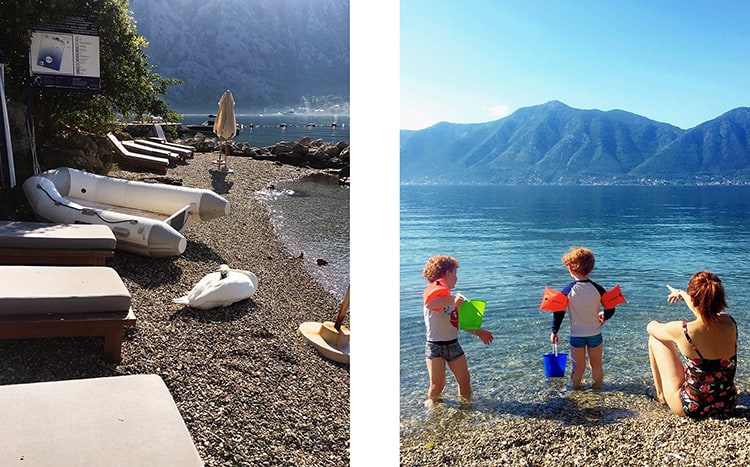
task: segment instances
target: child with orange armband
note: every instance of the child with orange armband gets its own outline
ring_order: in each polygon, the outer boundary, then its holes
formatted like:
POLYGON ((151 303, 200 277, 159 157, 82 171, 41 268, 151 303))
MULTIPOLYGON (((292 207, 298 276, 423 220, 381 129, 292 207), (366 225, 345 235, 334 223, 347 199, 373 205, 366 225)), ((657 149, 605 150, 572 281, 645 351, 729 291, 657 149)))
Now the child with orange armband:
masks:
MULTIPOLYGON (((472 395, 467 359, 458 341, 458 308, 464 303, 464 298, 459 294, 451 294, 451 290, 456 286, 459 263, 454 257, 438 255, 430 258, 422 272, 429 284, 423 292, 423 311, 426 330, 426 360, 430 383, 426 405, 430 406, 439 400, 446 383, 446 365, 451 370, 458 384, 461 403, 470 403, 472 395)), ((492 332, 482 329, 468 331, 489 345, 493 340, 492 332)))
POLYGON ((591 371, 594 388, 600 388, 603 383, 603 340, 600 327, 615 314, 615 305, 626 302, 618 286, 609 291, 590 279, 590 273, 594 269, 595 259, 594 254, 590 249, 582 247, 573 247, 563 256, 562 261, 574 280, 560 292, 554 292, 547 288, 541 309, 553 311, 551 342, 556 345, 558 341, 558 332, 564 318, 566 307, 570 313, 570 345, 573 364, 571 378, 574 389, 581 389, 583 375, 586 368, 587 355, 591 371))

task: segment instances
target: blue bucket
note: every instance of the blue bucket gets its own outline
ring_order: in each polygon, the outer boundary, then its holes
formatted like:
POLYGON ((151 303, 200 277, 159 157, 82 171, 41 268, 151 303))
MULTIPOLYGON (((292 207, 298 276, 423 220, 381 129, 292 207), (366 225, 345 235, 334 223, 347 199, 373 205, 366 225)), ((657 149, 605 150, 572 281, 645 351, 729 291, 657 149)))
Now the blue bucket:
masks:
MULTIPOLYGON (((567 353, 558 353, 555 348, 553 348, 553 352, 543 353, 545 374, 547 378, 556 377, 564 377, 567 360, 567 353)), ((556 345, 552 346, 556 347, 556 345)))

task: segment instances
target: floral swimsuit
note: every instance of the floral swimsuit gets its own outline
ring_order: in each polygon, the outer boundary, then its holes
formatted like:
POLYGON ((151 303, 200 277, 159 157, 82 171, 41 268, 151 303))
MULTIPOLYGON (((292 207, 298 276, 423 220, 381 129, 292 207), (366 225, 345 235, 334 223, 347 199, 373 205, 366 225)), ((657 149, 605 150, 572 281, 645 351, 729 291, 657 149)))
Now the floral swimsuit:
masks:
POLYGON ((682 386, 680 396, 685 414, 692 418, 699 418, 730 413, 736 407, 738 395, 734 383, 737 361, 736 354, 729 358, 721 359, 705 359, 690 338, 687 331, 687 323, 683 320, 682 325, 686 339, 699 357, 695 359, 685 359, 684 367, 685 375, 685 381, 682 386))

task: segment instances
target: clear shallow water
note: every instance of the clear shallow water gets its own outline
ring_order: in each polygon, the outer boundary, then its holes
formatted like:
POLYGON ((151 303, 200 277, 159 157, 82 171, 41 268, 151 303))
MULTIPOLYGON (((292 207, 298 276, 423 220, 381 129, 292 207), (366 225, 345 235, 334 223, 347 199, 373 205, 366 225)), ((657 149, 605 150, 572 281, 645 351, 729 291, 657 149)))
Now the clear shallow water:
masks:
MULTIPOLYGON (((420 295, 425 285, 421 272, 428 257, 434 254, 449 254, 461 261, 456 292, 488 302, 483 327, 492 331, 496 339, 489 347, 463 330, 458 335, 469 361, 475 398, 472 414, 461 423, 479 424, 500 417, 528 415, 549 404, 594 403, 616 408, 626 400, 644 395, 651 382, 645 326, 652 319, 663 321, 692 318, 684 304, 668 305, 666 283, 683 288, 694 271, 706 269, 715 271, 724 282, 731 314, 738 320, 740 334, 737 382, 741 392, 750 389, 750 371, 747 367, 750 340, 742 338, 748 322, 749 297, 745 292, 750 280, 750 187, 555 187, 401 186, 400 317, 400 388, 402 429, 420 425, 427 415, 423 405, 428 379, 423 353, 424 333, 420 295), (568 381, 544 377, 542 354, 549 351, 550 314, 538 310, 545 285, 559 290, 571 280, 560 258, 573 245, 585 245, 595 252, 598 262, 591 277, 608 289, 619 283, 629 303, 619 306, 616 315, 603 327, 604 345, 605 392, 595 402, 577 401, 588 396, 571 392, 568 381)), ((449 404, 456 399, 456 385, 450 374, 444 395, 449 404)), ((561 342, 567 343, 567 316, 560 333, 561 342)), ((569 352, 565 343, 559 350, 569 352)))
POLYGON ((349 280, 350 261, 349 240, 349 187, 340 185, 331 177, 302 178, 302 180, 276 183, 273 188, 258 192, 257 196, 266 202, 271 208, 271 218, 277 233, 292 254, 303 253, 304 264, 316 280, 339 299, 343 299, 349 280), (317 265, 318 258, 325 260, 327 264, 317 265))

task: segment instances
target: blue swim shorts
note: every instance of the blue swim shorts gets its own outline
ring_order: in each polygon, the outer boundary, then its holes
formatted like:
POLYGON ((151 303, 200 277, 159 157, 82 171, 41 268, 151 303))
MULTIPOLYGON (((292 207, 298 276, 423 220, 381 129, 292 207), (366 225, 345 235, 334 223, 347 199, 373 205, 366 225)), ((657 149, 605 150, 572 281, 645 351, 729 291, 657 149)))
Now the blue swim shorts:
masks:
POLYGON ((425 347, 425 354, 427 359, 442 358, 449 362, 450 362, 465 354, 457 339, 450 341, 443 341, 433 342, 427 341, 425 347))
POLYGON ((582 348, 587 347, 591 348, 596 347, 602 344, 603 340, 602 333, 593 336, 581 337, 576 337, 570 336, 570 343, 571 347, 578 348, 582 348))

